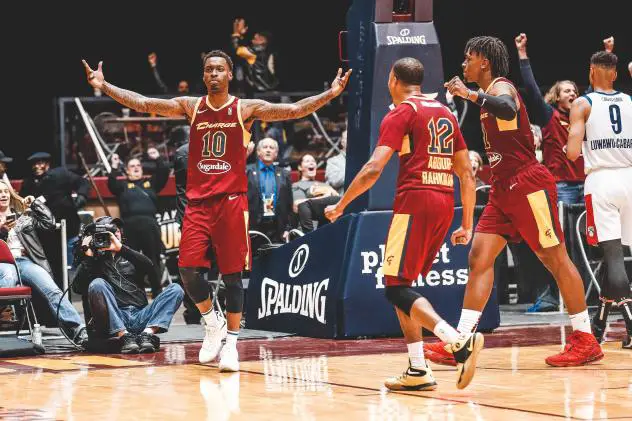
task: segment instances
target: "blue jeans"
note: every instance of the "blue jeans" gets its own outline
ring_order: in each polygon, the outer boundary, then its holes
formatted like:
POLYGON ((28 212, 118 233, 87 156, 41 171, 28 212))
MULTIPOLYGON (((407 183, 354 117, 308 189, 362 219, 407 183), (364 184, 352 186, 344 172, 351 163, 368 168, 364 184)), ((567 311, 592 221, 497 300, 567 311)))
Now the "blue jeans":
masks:
POLYGON ((181 305, 184 294, 183 289, 177 284, 171 284, 156 297, 152 303, 142 308, 131 306, 119 307, 113 289, 109 283, 101 278, 96 278, 90 284, 88 290, 88 300, 97 331, 102 334, 112 335, 125 330, 138 335, 147 327, 157 327, 159 332, 166 332, 176 311, 181 305))
POLYGON ((76 244, 79 240, 79 236, 75 236, 68 239, 67 240, 67 266, 71 267, 72 266, 73 266, 74 255, 73 251, 76 244))
MULTIPOLYGON (((54 317, 57 313, 57 309, 62 293, 48 272, 28 258, 24 257, 17 257, 16 262, 24 285, 28 286, 45 298, 54 317)), ((80 315, 65 295, 59 308, 59 316, 60 326, 69 337, 74 339, 81 328, 85 327, 80 315)), ((17 285, 18 277, 13 265, 5 263, 0 263, 0 287, 13 287, 17 285)))
POLYGON ((558 201, 561 201, 565 204, 576 204, 583 203, 584 199, 584 184, 582 183, 556 182, 557 187, 558 201))

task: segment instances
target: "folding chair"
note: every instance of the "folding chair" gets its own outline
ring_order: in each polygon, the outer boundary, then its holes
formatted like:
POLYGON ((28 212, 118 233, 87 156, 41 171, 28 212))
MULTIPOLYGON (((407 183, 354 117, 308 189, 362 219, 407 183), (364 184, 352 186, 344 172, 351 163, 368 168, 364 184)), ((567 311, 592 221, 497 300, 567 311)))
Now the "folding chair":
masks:
POLYGON ((17 287, 0 288, 0 305, 17 305, 20 309, 20 316, 16 333, 16 337, 23 327, 25 316, 28 323, 29 334, 32 334, 32 326, 29 313, 29 308, 32 313, 35 323, 38 323, 31 299, 32 295, 31 288, 23 286, 22 283, 19 269, 7 243, 0 239, 0 263, 6 263, 14 266, 17 274, 17 287))
POLYGON ((596 276, 603 268, 603 260, 590 260, 587 255, 584 245, 586 226, 586 216, 587 212, 584 210, 580 215, 575 225, 575 231, 576 239, 580 247, 579 247, 582 258, 590 277, 590 282, 585 295, 587 300, 593 287, 594 286, 598 293, 601 294, 601 289, 597 280, 596 276), (593 265, 595 268, 593 271, 593 265))

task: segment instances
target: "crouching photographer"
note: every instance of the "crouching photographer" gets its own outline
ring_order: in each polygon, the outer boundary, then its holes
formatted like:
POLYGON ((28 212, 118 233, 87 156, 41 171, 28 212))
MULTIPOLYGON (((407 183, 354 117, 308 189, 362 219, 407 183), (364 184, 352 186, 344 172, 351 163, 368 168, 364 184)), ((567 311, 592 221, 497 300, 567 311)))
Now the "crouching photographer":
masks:
POLYGON ((138 252, 131 249, 122 243, 122 223, 120 219, 105 216, 98 219, 85 227, 77 254, 80 261, 73 283, 73 290, 82 295, 88 324, 89 350, 97 352, 119 352, 124 354, 141 353, 151 353, 159 350, 160 340, 156 334, 168 331, 174 314, 181 304, 184 293, 179 285, 171 284, 166 288, 149 304, 144 290, 138 287, 135 281, 137 274, 144 274, 154 270, 150 259, 138 252))

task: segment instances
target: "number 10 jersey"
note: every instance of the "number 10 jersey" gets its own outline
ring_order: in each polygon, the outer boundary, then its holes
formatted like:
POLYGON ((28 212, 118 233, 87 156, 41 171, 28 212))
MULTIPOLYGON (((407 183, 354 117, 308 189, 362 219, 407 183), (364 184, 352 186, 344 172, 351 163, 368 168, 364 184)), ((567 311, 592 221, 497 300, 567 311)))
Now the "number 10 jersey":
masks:
POLYGON ((208 96, 200 97, 196 105, 191 124, 187 174, 186 195, 188 200, 199 200, 218 195, 226 194, 243 193, 247 192, 247 181, 246 170, 247 148, 250 141, 250 133, 245 129, 241 113, 241 100, 232 95, 225 104, 218 108, 214 108, 208 101, 208 96))

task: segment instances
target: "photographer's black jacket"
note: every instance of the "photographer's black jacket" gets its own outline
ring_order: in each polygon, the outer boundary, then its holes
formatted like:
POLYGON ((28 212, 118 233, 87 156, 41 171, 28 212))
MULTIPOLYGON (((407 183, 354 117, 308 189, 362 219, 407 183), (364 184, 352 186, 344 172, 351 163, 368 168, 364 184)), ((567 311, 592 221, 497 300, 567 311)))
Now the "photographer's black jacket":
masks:
POLYGON ((165 186, 168 180, 170 169, 160 157, 156 161, 156 171, 150 179, 132 180, 117 180, 116 176, 116 172, 112 171, 108 177, 108 188, 117 198, 120 210, 121 217, 125 222, 126 218, 141 216, 146 216, 154 218, 157 212, 158 194, 165 186))
POLYGON ((131 249, 124 244, 120 252, 112 256, 108 251, 106 256, 100 258, 83 256, 81 263, 77 269, 73 282, 73 290, 82 295, 86 293, 90 282, 97 278, 103 278, 112 286, 119 307, 132 306, 142 308, 148 304, 145 291, 139 288, 134 281, 137 271, 146 273, 154 269, 151 260, 142 254, 131 249))

